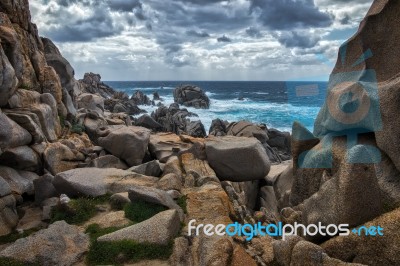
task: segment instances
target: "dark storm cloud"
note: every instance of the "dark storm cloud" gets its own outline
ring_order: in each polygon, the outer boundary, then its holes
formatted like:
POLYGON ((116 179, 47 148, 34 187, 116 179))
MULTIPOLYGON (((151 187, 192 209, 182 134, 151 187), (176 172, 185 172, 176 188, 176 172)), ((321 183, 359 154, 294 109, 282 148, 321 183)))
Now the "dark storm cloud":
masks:
POLYGON ((260 29, 258 29, 254 27, 250 27, 246 29, 246 34, 250 36, 251 37, 255 38, 259 38, 263 36, 262 35, 259 30, 260 29))
POLYGON ((211 36, 206 32, 202 31, 200 32, 199 30, 199 32, 194 30, 190 30, 186 32, 187 35, 193 37, 206 38, 211 36))
POLYGON ((326 27, 331 25, 333 21, 332 15, 320 11, 315 5, 313 0, 278 0, 280 1, 272 0, 251 0, 251 10, 253 14, 258 14, 258 18, 263 25, 273 30, 292 30, 296 28, 305 28, 326 27))
POLYGON ((218 42, 232 42, 232 40, 228 37, 224 35, 218 38, 217 39, 218 42))
MULTIPOLYGON (((120 34, 123 30, 125 25, 134 25, 136 21, 143 21, 147 19, 142 8, 142 3, 138 0, 57 0, 56 2, 60 8, 55 8, 48 5, 44 13, 50 16, 47 22, 51 25, 47 30, 41 33, 50 38, 57 42, 85 42, 100 38, 112 36, 120 34), (78 5, 78 7, 90 9, 89 17, 81 18, 77 14, 73 14, 68 8, 72 5, 78 5), (122 15, 114 19, 111 12, 118 12, 122 15)), ((145 26, 151 31, 150 24, 145 26)))
POLYGON ((122 27, 117 27, 112 25, 112 19, 104 12, 96 12, 94 16, 87 19, 78 20, 74 23, 69 24, 65 24, 60 27, 54 28, 55 29, 50 28, 50 30, 46 35, 57 42, 81 42, 90 41, 97 38, 106 37, 114 35, 122 31, 122 27))
POLYGON ((201 28, 207 32, 225 32, 229 30, 238 30, 249 26, 253 21, 253 17, 248 11, 248 5, 244 8, 237 4, 232 4, 230 7, 214 5, 191 5, 184 1, 165 1, 153 0, 147 3, 152 9, 157 11, 168 23, 168 27, 181 27, 186 29, 189 27, 201 28))
POLYGON ((186 3, 190 3, 198 5, 213 4, 223 2, 227 2, 227 0, 175 0, 177 1, 186 3))
POLYGON ((136 8, 141 9, 142 9, 142 3, 138 0, 109 0, 106 2, 111 9, 117 11, 128 12, 132 12, 132 10, 136 8))
POLYGON ((286 32, 282 32, 276 36, 279 42, 286 47, 289 48, 297 47, 302 48, 311 48, 315 46, 320 40, 320 37, 316 36, 311 35, 313 34, 302 33, 294 31, 290 31, 286 32))

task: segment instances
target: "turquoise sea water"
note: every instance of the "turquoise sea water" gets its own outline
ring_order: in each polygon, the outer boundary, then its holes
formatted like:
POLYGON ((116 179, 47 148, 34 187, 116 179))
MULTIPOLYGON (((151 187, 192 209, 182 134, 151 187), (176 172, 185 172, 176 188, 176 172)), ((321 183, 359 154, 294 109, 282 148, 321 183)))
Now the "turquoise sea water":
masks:
MULTIPOLYGON (((231 122, 233 121, 246 120, 257 123, 264 123, 269 127, 275 128, 284 131, 291 131, 292 123, 296 120, 304 124, 308 129, 313 130, 314 121, 325 98, 327 82, 239 82, 231 81, 227 82, 203 81, 171 81, 143 82, 133 81, 129 82, 111 81, 104 82, 117 90, 127 92, 130 96, 137 90, 141 90, 152 99, 152 94, 157 91, 164 100, 164 104, 168 106, 173 102, 173 89, 182 84, 189 84, 196 85, 203 89, 211 100, 211 105, 209 110, 200 110, 192 108, 186 108, 190 111, 199 115, 199 118, 192 118, 192 120, 201 120, 205 126, 207 131, 211 124, 212 120, 218 118, 231 122), (239 101, 239 97, 244 99, 239 101)), ((146 110, 150 113, 158 107, 148 106, 141 106, 141 108, 146 110)))

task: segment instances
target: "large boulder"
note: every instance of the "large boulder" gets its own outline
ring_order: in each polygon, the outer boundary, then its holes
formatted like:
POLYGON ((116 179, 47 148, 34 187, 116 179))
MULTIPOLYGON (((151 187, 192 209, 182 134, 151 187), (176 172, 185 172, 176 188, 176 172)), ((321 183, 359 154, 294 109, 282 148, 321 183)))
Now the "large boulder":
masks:
POLYGON ((132 101, 137 105, 151 105, 152 103, 149 97, 142 92, 140 91, 136 91, 132 96, 130 99, 132 101))
POLYGON ((167 245, 178 233, 180 229, 180 221, 178 213, 176 210, 168 210, 158 214, 147 220, 142 222, 106 235, 99 237, 97 241, 103 242, 107 241, 111 241, 132 240, 139 243, 148 243, 160 245, 167 245))
POLYGON ((164 106, 161 106, 155 111, 151 115, 154 120, 162 126, 163 131, 168 132, 172 132, 178 135, 184 134, 189 135, 195 137, 205 137, 206 135, 205 129, 203 124, 199 121, 191 121, 189 117, 197 117, 198 115, 190 112, 186 109, 180 109, 178 104, 174 103, 168 107, 164 106))
POLYGON ((12 168, 4 166, 0 166, 0 175, 9 185, 13 193, 18 195, 22 195, 26 193, 30 195, 34 195, 34 187, 33 183, 35 179, 39 178, 40 177, 36 174, 31 172, 23 171, 18 171, 12 168))
POLYGON ((56 265, 74 265, 81 260, 83 256, 89 249, 89 236, 81 232, 81 231, 77 226, 69 225, 64 221, 59 221, 49 226, 49 228, 40 231, 26 238, 19 239, 4 250, 0 252, 0 257, 10 258, 28 264, 33 264, 38 263, 45 266, 56 265))
POLYGON ((141 127, 129 126, 131 127, 121 126, 117 126, 115 127, 110 127, 105 129, 98 140, 99 145, 105 148, 109 152, 115 156, 125 161, 129 166, 133 166, 140 165, 144 158, 150 138, 150 130, 141 127))
POLYGON ((134 123, 138 126, 144 127, 152 130, 153 131, 159 131, 162 129, 162 125, 157 122, 150 116, 146 114, 138 118, 136 122, 134 123))
POLYGON ((18 147, 5 150, 3 152, 0 156, 0 165, 5 165, 16 169, 21 170, 36 172, 40 172, 42 167, 42 162, 38 154, 34 150, 27 146, 22 146, 18 147))
POLYGON ((15 198, 12 194, 12 190, 10 186, 7 181, 0 176, 0 236, 6 235, 10 233, 14 227, 18 224, 18 219, 19 219, 16 208, 16 202, 15 198))
POLYGON ((104 111, 104 98, 100 97, 100 96, 88 93, 84 93, 80 95, 79 95, 77 99, 77 106, 78 108, 82 108, 97 112, 98 114, 103 115, 104 111))
MULTIPOLYGON (((381 214, 383 210, 381 193, 373 164, 352 164, 342 161, 339 169, 333 177, 322 184, 318 192, 313 195, 308 199, 304 201, 304 207, 302 217, 304 224, 316 224, 320 221, 323 225, 336 224, 348 224, 351 226, 357 226, 374 218, 381 214), (368 191, 367 195, 364 191, 368 191)), ((347 157, 360 157, 367 152, 364 146, 358 145, 350 150, 347 157)))
POLYGON ((76 85, 76 81, 74 77, 75 71, 70 64, 61 54, 59 50, 50 39, 44 38, 40 38, 43 44, 46 61, 49 66, 52 66, 58 75, 62 86, 70 95, 72 97, 74 94, 74 90, 76 85))
POLYGON ((9 100, 9 104, 10 108, 15 109, 22 111, 28 111, 34 114, 38 117, 42 131, 46 137, 48 141, 52 142, 58 139, 61 132, 61 127, 59 121, 57 107, 57 103, 52 95, 48 93, 40 94, 34 91, 23 90, 19 89, 9 100))
POLYGON ((212 123, 209 130, 209 135, 216 136, 220 136, 218 137, 225 136, 227 133, 227 128, 226 128, 228 123, 227 121, 223 121, 219 119, 214 119, 212 122, 212 123))
POLYGON ((117 94, 116 93, 113 89, 101 81, 101 76, 98 74, 93 73, 89 72, 91 73, 85 73, 83 79, 79 81, 79 83, 81 87, 81 91, 87 93, 95 94, 99 95, 103 98, 108 99, 113 97, 117 94))
MULTIPOLYGON (((14 196, 10 194, 3 197, 0 197, 0 236, 10 234, 17 225, 19 220, 19 218, 16 207, 16 200, 14 196)), ((0 185, 3 185, 1 179, 0 180, 0 185)))
POLYGON ((53 183, 58 192, 72 197, 75 196, 92 196, 94 197, 104 195, 108 193, 112 193, 127 192, 130 188, 140 186, 155 186, 159 178, 145 176, 128 171, 112 168, 106 168, 102 169, 98 168, 79 168, 60 173, 55 176, 53 183))
POLYGON ((186 130, 187 134, 193 137, 201 138, 206 137, 207 134, 206 133, 205 128, 201 121, 189 121, 186 126, 186 130))
POLYGON ((0 132, 0 149, 12 148, 25 145, 30 144, 32 140, 32 137, 29 132, 20 126, 3 113, 0 108, 0 125, 1 123, 0 132))
POLYGON ((122 161, 118 158, 112 155, 106 155, 97 158, 91 161, 88 167, 103 168, 115 168, 124 170, 128 169, 128 166, 122 161))
POLYGON ((12 110, 4 110, 4 112, 8 117, 14 121, 23 128, 29 132, 33 139, 32 143, 36 144, 44 142, 46 139, 46 137, 43 132, 39 118, 36 114, 31 112, 28 110, 18 110, 14 109, 12 110))
POLYGON ((158 189, 150 187, 136 186, 132 186, 129 191, 129 199, 133 202, 134 202, 138 200, 147 202, 164 206, 170 209, 175 209, 179 211, 177 212, 181 212, 181 208, 175 202, 171 196, 165 191, 158 189))
POLYGON ((0 13, 1 17, 0 24, 0 37, 2 40, 2 45, 4 52, 12 66, 15 72, 15 75, 18 80, 18 87, 28 87, 39 92, 41 89, 43 74, 43 70, 46 65, 45 59, 42 52, 43 46, 38 36, 38 32, 36 26, 30 22, 29 6, 27 1, 14 1, 8 0, 6 1, 2 1, 0 8, 0 13))
POLYGON ((235 213, 234 212, 233 207, 229 197, 222 187, 216 184, 205 184, 204 186, 198 187, 189 188, 184 190, 184 195, 186 196, 187 210, 187 214, 188 220, 195 219, 197 224, 203 223, 204 224, 210 223, 213 224, 224 224, 226 225, 232 223, 231 214, 235 213))
POLYGON ((167 162, 170 157, 178 155, 179 152, 185 151, 192 147, 193 144, 189 142, 184 142, 180 137, 175 134, 171 133, 158 133, 150 135, 149 150, 152 156, 156 158, 162 163, 167 162))
POLYGON ((256 180, 266 177, 270 169, 270 163, 267 155, 261 143, 256 138, 247 138, 233 137, 227 136, 229 137, 215 138, 210 138, 205 142, 207 159, 210 165, 214 170, 219 178, 236 182, 256 180))
POLYGON ((199 109, 208 109, 210 105, 210 100, 204 92, 199 87, 190 85, 185 85, 180 87, 179 87, 174 90, 174 99, 175 103, 181 104, 189 107, 193 107, 199 109))
POLYGON ((45 167, 54 175, 58 174, 58 173, 77 168, 79 164, 85 160, 85 156, 78 151, 74 149, 72 150, 67 146, 58 142, 49 145, 44 152, 43 157, 44 157, 45 167))
POLYGON ((250 122, 246 121, 238 121, 240 122, 235 122, 228 125, 227 129, 227 135, 230 135, 240 137, 253 137, 257 139, 262 143, 265 143, 269 139, 268 136, 266 128, 263 128, 250 122))
POLYGON ((149 176, 153 176, 157 177, 161 176, 162 172, 162 169, 163 165, 161 165, 159 161, 155 160, 130 168, 129 170, 136 173, 149 176))

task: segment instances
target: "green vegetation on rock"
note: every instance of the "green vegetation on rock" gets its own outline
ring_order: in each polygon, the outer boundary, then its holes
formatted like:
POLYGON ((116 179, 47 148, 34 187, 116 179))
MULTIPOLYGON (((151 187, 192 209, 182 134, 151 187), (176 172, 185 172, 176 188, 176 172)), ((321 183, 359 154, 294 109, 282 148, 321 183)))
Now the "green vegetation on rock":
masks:
MULTIPOLYGON (((28 237, 28 236, 37 231, 38 230, 27 230, 21 233, 15 232, 14 232, 10 234, 2 236, 0 236, 0 245, 14 242, 19 239, 22 238, 28 237)), ((0 265, 2 265, 1 262, 0 265)))
POLYGON ((58 221, 64 220, 70 224, 80 224, 85 222, 96 215, 97 211, 96 206, 99 205, 108 203, 110 195, 106 195, 101 197, 91 198, 92 197, 74 199, 68 204, 68 208, 62 208, 60 207, 53 210, 51 218, 51 223, 58 221))
POLYGON ((160 212, 167 210, 167 208, 163 206, 156 204, 150 203, 143 201, 138 200, 132 203, 129 203, 124 206, 125 216, 125 217, 129 219, 133 222, 135 223, 139 223, 146 220, 159 213, 160 212))
POLYGON ((13 259, 5 258, 0 258, 0 265, 5 266, 39 266, 39 264, 35 263, 31 263, 21 262, 13 259))
POLYGON ((185 214, 187 213, 187 201, 186 203, 187 197, 184 195, 180 197, 177 200, 177 204, 181 207, 185 214))
POLYGON ((147 259, 157 259, 166 260, 172 255, 173 244, 172 242, 165 246, 147 243, 138 243, 134 241, 127 240, 112 242, 98 242, 97 238, 103 235, 111 233, 121 229, 114 227, 101 229, 96 223, 88 227, 86 231, 90 236, 91 240, 90 252, 87 254, 86 261, 88 265, 105 265, 109 264, 114 265, 121 265, 125 263, 132 263, 147 259))

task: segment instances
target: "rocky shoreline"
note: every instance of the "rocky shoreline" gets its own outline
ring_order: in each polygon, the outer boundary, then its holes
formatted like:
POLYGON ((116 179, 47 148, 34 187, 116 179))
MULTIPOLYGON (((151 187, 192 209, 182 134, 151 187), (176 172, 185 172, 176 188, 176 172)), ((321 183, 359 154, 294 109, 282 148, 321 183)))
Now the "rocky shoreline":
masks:
MULTIPOLYGON (((152 265, 400 265, 399 234, 400 180, 397 152, 398 137, 396 125, 398 79, 395 65, 371 59, 357 66, 337 64, 329 83, 334 84, 335 74, 375 68, 380 100, 383 129, 375 133, 369 120, 355 126, 370 129, 359 134, 357 145, 348 149, 346 136, 338 134, 354 128, 337 128, 325 105, 317 119, 315 135, 298 123, 294 123, 292 134, 244 121, 227 122, 215 118, 208 133, 195 115, 184 107, 209 108, 210 100, 200 88, 187 84, 174 90, 175 103, 168 106, 160 105, 151 115, 140 109, 140 105, 154 105, 159 96, 155 94, 153 100, 138 90, 130 97, 107 86, 98 74, 88 73, 80 80, 75 79, 74 70, 51 40, 39 37, 36 27, 30 20, 28 0, 7 0, 0 2, 0 265, 84 265, 145 263, 152 265), (191 219, 204 224, 295 224, 348 224, 352 227, 379 225, 385 229, 385 236, 373 238, 364 236, 303 237, 293 236, 284 241, 280 237, 257 236, 248 242, 244 236, 188 236, 188 223, 191 219), (317 166, 331 159, 331 167, 301 167, 301 163, 317 166), (381 152, 381 160, 375 162, 369 146, 381 152), (350 161, 366 157, 372 161, 350 161)), ((397 35, 397 28, 390 22, 400 10, 400 2, 376 0, 356 35, 347 44, 347 57, 355 57, 362 48, 359 41, 374 49, 375 58, 387 58, 387 49, 400 48, 390 41, 392 48, 379 45, 376 40, 388 33, 397 35), (377 32, 375 38, 368 38, 370 29, 377 32)))

